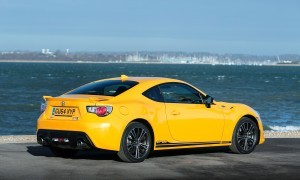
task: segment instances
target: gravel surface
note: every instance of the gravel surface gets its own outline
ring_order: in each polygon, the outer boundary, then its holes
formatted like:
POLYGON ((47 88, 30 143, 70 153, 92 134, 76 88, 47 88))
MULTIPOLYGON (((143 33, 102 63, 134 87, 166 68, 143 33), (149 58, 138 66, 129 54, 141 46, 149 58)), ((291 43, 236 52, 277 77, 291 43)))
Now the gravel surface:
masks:
POLYGON ((36 142, 36 135, 7 135, 5 136, 0 136, 0 144, 7 143, 29 143, 36 142))
POLYGON ((265 138, 300 138, 300 131, 296 131, 282 132, 266 131, 265 132, 265 138))
MULTIPOLYGON (((7 135, 5 136, 0 136, 0 144, 7 143, 32 143, 36 142, 36 135, 7 135)), ((300 138, 300 131, 279 132, 268 131, 265 131, 265 137, 268 138, 300 138)))

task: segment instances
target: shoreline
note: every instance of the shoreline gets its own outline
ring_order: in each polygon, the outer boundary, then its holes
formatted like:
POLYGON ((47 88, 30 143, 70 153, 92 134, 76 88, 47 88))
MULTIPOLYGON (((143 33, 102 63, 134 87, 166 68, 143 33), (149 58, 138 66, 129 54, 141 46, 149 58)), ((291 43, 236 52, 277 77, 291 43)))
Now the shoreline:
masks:
MULTIPOLYGON (((36 135, 0 135, 0 144, 17 143, 36 143, 36 135)), ((265 137, 266 139, 273 138, 300 138, 300 131, 295 131, 281 132, 269 131, 265 131, 265 137)))
POLYGON ((191 65, 205 65, 220 66, 218 65, 225 66, 277 66, 294 67, 292 66, 299 67, 300 65, 300 64, 277 64, 259 65, 249 65, 245 64, 241 65, 237 65, 219 64, 215 64, 197 63, 175 63, 157 62, 106 62, 88 61, 79 61, 81 60, 75 61, 64 61, 59 60, 55 61, 43 60, 0 60, 0 63, 63 63, 82 64, 168 64, 172 65, 172 64, 191 65))

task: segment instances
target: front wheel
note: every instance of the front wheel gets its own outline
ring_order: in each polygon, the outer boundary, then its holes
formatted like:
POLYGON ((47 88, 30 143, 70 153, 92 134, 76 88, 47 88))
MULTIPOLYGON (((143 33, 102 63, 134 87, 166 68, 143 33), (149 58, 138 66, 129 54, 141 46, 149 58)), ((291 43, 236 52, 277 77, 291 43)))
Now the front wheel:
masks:
POLYGON ((235 128, 234 133, 232 139, 232 143, 230 147, 230 150, 235 153, 242 154, 247 154, 252 152, 255 148, 258 142, 259 133, 257 124, 251 119, 246 117, 244 117, 238 122, 235 128))
POLYGON ((118 157, 119 155, 120 159, 126 162, 132 162, 130 163, 140 162, 144 161, 148 156, 151 150, 152 146, 152 138, 151 134, 149 130, 144 124, 137 122, 133 122, 129 124, 125 130, 122 138, 121 143, 120 151, 118 153, 118 157))

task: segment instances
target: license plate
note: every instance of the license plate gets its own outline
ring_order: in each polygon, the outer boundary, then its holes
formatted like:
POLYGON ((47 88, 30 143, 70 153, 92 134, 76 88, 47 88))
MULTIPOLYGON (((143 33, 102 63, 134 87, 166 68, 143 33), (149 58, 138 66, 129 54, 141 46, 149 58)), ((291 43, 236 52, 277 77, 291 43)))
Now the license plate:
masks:
POLYGON ((75 115, 76 111, 76 108, 67 108, 53 107, 52 111, 52 115, 56 116, 60 116, 73 117, 71 116, 75 115))

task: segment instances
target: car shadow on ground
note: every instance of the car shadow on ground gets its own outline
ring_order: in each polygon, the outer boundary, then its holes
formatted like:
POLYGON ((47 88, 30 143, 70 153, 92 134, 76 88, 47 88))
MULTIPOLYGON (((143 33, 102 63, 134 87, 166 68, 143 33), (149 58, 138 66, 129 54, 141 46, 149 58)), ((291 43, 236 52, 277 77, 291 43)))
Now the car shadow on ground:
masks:
MULTIPOLYGON (((187 149, 165 150, 159 151, 155 151, 150 154, 149 158, 163 157, 178 156, 188 155, 203 154, 224 153, 231 153, 228 149, 228 147, 216 147, 212 148, 201 148, 187 149)), ((116 152, 114 151, 100 150, 88 150, 86 151, 79 151, 75 156, 70 158, 71 159, 80 159, 99 160, 108 160, 121 161, 118 157, 116 152)), ((48 147, 40 146, 27 146, 27 152, 32 155, 35 156, 53 157, 57 157, 52 153, 48 147)))
POLYGON ((176 156, 187 155, 204 154, 222 153, 231 153, 228 147, 211 147, 207 148, 206 147, 202 148, 198 148, 180 149, 169 150, 155 151, 151 153, 150 158, 153 157, 159 157, 176 156))
MULTIPOLYGON (((120 161, 117 156, 116 152, 112 151, 100 150, 87 150, 83 151, 80 151, 74 156, 68 159, 80 159, 99 160, 111 160, 120 161)), ((52 153, 48 147, 40 146, 27 146, 27 152, 32 155, 35 156, 54 157, 58 157, 52 153)))

